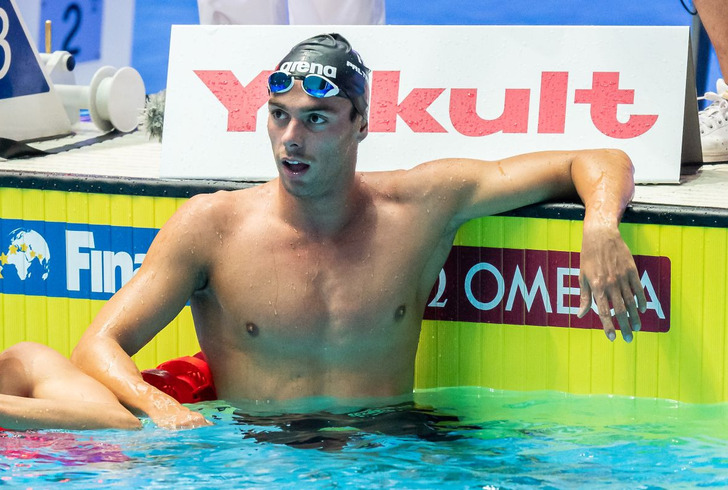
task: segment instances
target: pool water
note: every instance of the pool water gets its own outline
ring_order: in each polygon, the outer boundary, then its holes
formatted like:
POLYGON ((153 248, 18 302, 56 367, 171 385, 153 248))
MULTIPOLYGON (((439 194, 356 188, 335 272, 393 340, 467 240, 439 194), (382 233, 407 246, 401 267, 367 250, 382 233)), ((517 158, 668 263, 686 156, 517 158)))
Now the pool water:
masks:
POLYGON ((141 431, 43 432, 5 433, 0 438, 0 485, 35 489, 63 484, 64 488, 121 487, 152 488, 389 488, 578 488, 690 488, 728 485, 728 404, 696 405, 660 400, 610 396, 581 396, 550 392, 512 392, 475 388, 450 388, 417 392, 414 403, 345 413, 250 416, 217 401, 196 405, 215 424, 211 427, 182 431, 166 431, 147 423, 141 431))

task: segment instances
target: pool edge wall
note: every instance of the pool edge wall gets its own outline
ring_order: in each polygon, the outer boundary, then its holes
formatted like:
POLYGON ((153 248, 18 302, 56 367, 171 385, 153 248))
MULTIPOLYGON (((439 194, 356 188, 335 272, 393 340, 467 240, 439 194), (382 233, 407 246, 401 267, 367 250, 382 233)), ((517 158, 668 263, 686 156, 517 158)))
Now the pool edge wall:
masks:
MULTIPOLYGON (((681 224, 655 224, 623 222, 619 229, 633 254, 661 258, 670 268, 669 284, 662 285, 669 293, 669 304, 662 305, 669 316, 658 331, 639 331, 631 343, 624 342, 618 332, 615 342, 610 342, 596 323, 590 329, 521 324, 500 324, 428 320, 424 321, 416 365, 416 387, 423 388, 472 385, 519 391, 554 390, 580 394, 608 394, 662 398, 695 403, 714 403, 728 400, 727 380, 725 374, 726 340, 726 227, 696 226, 694 217, 690 216, 681 224)), ((581 243, 582 224, 579 219, 543 218, 509 216, 485 218, 468 224, 459 234, 458 240, 487 247, 579 251, 581 243)), ((703 221, 712 222, 711 213, 702 213, 703 221)))
MULTIPOLYGON (((725 375, 726 340, 726 257, 728 213, 720 209, 635 205, 627 211, 620 229, 634 255, 660 257, 670 263, 669 318, 660 331, 639 331, 630 345, 619 339, 610 344, 600 328, 540 325, 531 321, 503 323, 450 320, 424 320, 416 363, 415 387, 474 386, 520 391, 551 390, 587 394, 610 394, 662 398, 699 403, 728 401, 728 380, 725 375)), ((4 242, 9 228, 18 229, 18 223, 26 223, 52 236, 54 227, 96 230, 96 235, 105 234, 111 249, 123 249, 145 230, 158 229, 188 197, 198 193, 246 187, 253 184, 205 181, 168 181, 81 177, 9 172, 0 175, 0 219, 4 242), (127 245, 115 246, 116 237, 127 245)), ((15 282, 14 290, 5 277, 0 280, 0 304, 3 328, 0 349, 25 340, 44 343, 67 355, 111 293, 51 294, 52 282, 42 283, 47 292, 31 289, 29 280, 15 282)), ((462 227, 455 241, 458 247, 576 253, 581 247, 581 205, 553 204, 530 207, 504 215, 475 220, 462 227)), ((189 306, 185 308, 167 328, 133 358, 142 370, 174 357, 192 354, 198 349, 189 306)), ((51 275, 56 257, 63 252, 51 253, 51 275)), ((99 261, 111 257, 98 253, 99 261)), ((89 255, 89 267, 93 267, 94 257, 89 255)))

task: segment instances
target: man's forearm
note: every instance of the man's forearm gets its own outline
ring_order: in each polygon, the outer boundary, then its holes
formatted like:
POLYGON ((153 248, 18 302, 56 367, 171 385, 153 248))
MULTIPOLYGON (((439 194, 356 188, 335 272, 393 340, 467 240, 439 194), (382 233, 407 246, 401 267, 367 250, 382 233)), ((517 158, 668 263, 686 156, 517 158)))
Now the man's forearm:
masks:
POLYGON ((135 411, 141 412, 149 416, 156 425, 171 429, 199 427, 210 424, 200 413, 189 410, 171 397, 145 382, 133 361, 117 342, 110 338, 101 336, 84 336, 72 353, 71 361, 82 370, 102 383, 114 393, 122 404, 135 411))
POLYGON ((572 180, 577 191, 586 208, 585 219, 585 226, 601 226, 616 227, 634 194, 634 169, 631 161, 627 155, 620 150, 596 150, 577 154, 572 163, 571 170, 572 180))
POLYGON ((580 258, 580 282, 581 298, 578 316, 585 317, 594 300, 606 335, 612 342, 616 337, 610 306, 613 311, 625 341, 631 342, 634 331, 641 330, 639 311, 645 312, 646 300, 633 257, 621 236, 618 226, 626 207, 632 198, 634 190, 633 169, 631 161, 627 155, 617 150, 598 150, 578 153, 571 165, 572 181, 585 206, 584 230, 580 258))
POLYGON ((71 361, 84 372, 99 381, 111 390, 121 403, 135 411, 141 412, 153 418, 157 416, 159 411, 180 405, 175 400, 144 381, 136 365, 127 353, 122 349, 120 345, 111 339, 98 336, 93 338, 84 338, 74 350, 71 356, 71 361))

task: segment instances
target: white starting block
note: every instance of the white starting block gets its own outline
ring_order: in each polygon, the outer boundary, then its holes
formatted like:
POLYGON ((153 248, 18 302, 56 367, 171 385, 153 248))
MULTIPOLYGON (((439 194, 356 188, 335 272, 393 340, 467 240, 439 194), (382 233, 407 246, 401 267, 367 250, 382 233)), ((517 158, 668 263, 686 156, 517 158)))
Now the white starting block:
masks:
POLYGON ((72 126, 79 121, 79 110, 88 109, 94 124, 101 131, 118 130, 126 133, 135 129, 145 101, 145 87, 140 75, 134 68, 125 67, 118 70, 105 65, 96 71, 89 86, 76 86, 74 73, 75 61, 70 52, 62 51, 39 55, 33 47, 30 35, 14 0, 0 0, 0 137, 23 141, 66 135, 72 131, 72 126))
POLYGON ((71 123, 66 114, 62 103, 54 89, 51 81, 41 66, 39 58, 29 39, 29 33, 19 14, 13 0, 0 0, 0 137, 21 140, 47 137, 65 134, 71 132, 71 123))

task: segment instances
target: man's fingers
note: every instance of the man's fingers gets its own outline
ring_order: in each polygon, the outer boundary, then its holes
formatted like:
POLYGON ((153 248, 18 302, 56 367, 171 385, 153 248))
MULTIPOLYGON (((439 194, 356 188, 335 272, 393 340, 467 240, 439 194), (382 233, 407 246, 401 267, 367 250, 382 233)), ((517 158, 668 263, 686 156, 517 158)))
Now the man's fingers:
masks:
POLYGON ((615 318, 617 319, 623 339, 628 343, 632 341, 633 335, 629 317, 625 302, 621 296, 617 295, 612 298, 612 302, 615 313, 615 318))
POLYGON ((212 425, 212 423, 206 419, 199 412, 190 411, 190 414, 182 417, 177 420, 177 428, 182 429, 189 429, 202 427, 212 425))
POLYGON ((622 298, 624 302, 628 316, 631 329, 635 332, 641 330, 641 323, 634 294, 630 288, 626 287, 623 291, 623 296, 622 298))
POLYGON ((587 280, 580 275, 579 279, 580 287, 580 308, 577 314, 577 318, 583 318, 589 311, 591 307, 592 303, 592 293, 591 288, 587 280))
POLYGON ((610 341, 614 341, 616 338, 616 334, 614 326, 612 322, 610 311, 609 303, 605 294, 603 293, 594 298, 597 305, 599 317, 605 333, 610 341))
POLYGON ((635 332, 641 330, 641 322, 639 314, 646 311, 647 303, 644 291, 636 267, 627 268, 623 273, 614 275, 615 279, 607 281, 597 281, 594 291, 587 275, 581 274, 579 278, 580 290, 580 308, 577 314, 578 318, 583 318, 592 306, 592 301, 596 304, 601 324, 607 337, 613 342, 616 338, 616 334, 614 322, 610 309, 610 304, 613 309, 615 317, 623 338, 627 342, 631 342, 635 332))
POLYGON ((185 412, 179 412, 163 418, 155 420, 156 425, 162 428, 175 430, 180 429, 190 429, 213 425, 211 422, 204 418, 203 414, 188 410, 185 412))
POLYGON ((630 286, 637 300, 637 304, 640 312, 644 313, 646 310, 647 303, 643 285, 642 285, 637 272, 636 268, 630 276, 629 275, 630 286))
POLYGON ((641 330, 641 321, 639 317, 639 313, 637 309, 636 304, 633 298, 631 303, 627 305, 627 312, 629 316, 629 320, 631 329, 636 332, 641 330))

